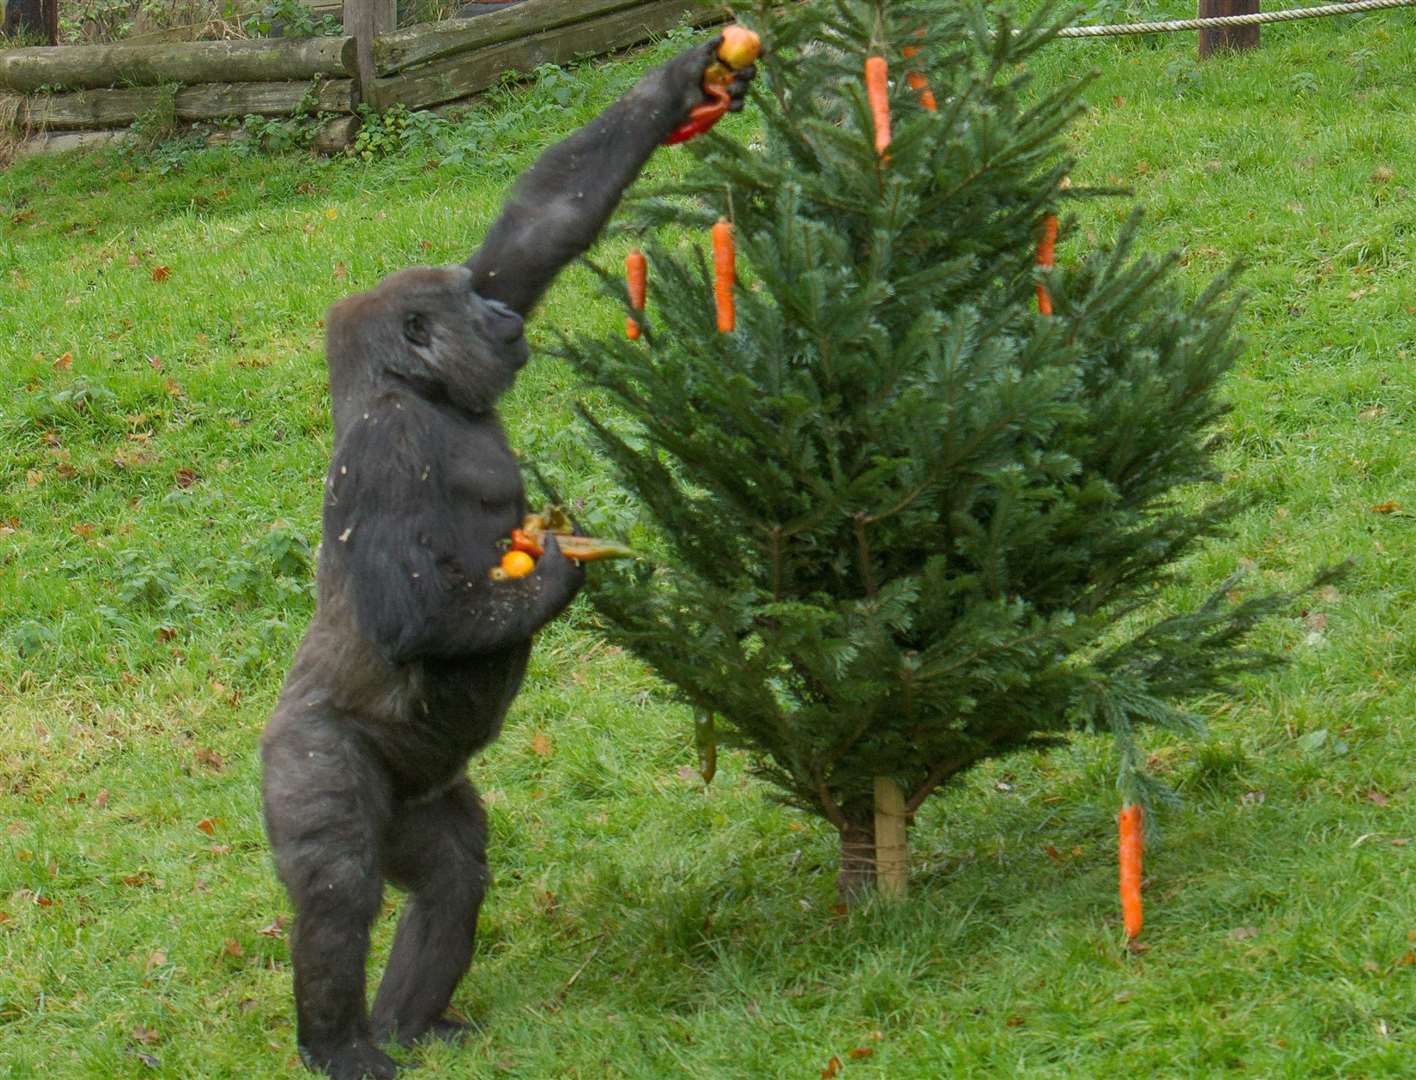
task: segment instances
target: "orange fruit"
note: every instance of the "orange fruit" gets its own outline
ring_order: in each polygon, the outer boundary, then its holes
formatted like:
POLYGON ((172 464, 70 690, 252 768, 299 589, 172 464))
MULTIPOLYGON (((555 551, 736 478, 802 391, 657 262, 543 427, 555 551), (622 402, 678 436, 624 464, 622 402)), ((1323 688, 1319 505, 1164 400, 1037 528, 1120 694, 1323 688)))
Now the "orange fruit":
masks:
POLYGON ((520 578, 529 575, 535 568, 535 560, 527 552, 516 550, 505 552, 501 559, 500 566, 504 573, 510 578, 520 578))
POLYGON ((759 35, 747 28, 737 24, 726 26, 722 33, 722 41, 717 51, 718 58, 734 69, 740 69, 753 63, 759 55, 761 42, 759 35))

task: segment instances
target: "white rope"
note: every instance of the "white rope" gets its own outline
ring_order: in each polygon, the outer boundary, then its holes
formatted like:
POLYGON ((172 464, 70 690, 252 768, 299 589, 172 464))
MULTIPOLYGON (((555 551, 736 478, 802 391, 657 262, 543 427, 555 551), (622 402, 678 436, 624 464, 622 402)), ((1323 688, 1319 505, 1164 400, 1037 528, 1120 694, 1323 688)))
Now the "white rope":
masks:
POLYGON ((1062 38, 1080 38, 1210 29, 1216 28, 1253 25, 1402 7, 1416 5, 1416 0, 1355 0, 1355 2, 1329 4, 1305 8, 1198 19, 1176 20, 1101 26, 1083 26, 1062 28, 1057 35, 1062 38))

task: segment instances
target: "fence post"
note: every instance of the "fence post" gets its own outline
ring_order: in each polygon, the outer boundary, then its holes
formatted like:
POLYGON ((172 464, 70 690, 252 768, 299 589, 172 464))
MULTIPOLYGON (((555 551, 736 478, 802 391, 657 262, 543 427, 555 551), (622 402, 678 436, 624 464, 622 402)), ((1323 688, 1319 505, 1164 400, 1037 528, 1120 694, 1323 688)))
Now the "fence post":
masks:
MULTIPOLYGON (((1218 50, 1243 50, 1258 47, 1260 37, 1258 25, 1208 29, 1199 31, 1199 56, 1203 59, 1218 50)), ((1260 9, 1259 0, 1198 0, 1198 18, 1205 18, 1257 13, 1260 9)))
POLYGON ((397 0, 343 0, 343 21, 345 33, 353 37, 356 45, 356 65, 355 80, 356 104, 363 103, 377 110, 379 106, 374 89, 375 72, 372 51, 374 37, 392 32, 397 26, 397 0))

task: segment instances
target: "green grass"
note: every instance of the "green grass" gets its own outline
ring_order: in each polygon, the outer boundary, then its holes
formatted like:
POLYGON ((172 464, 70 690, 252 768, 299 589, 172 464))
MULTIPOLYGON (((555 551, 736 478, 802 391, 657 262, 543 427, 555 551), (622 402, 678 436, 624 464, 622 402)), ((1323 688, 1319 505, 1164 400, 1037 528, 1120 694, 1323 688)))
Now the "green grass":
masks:
MULTIPOLYGON (((913 834, 912 900, 905 908, 833 911, 834 835, 821 823, 775 806, 731 754, 710 790, 679 774, 692 760, 687 716, 638 665, 600 644, 582 607, 545 633, 503 738, 470 769, 490 804, 495 875, 476 961, 454 1003, 486 1027, 465 1045, 417 1051, 425 1075, 552 1077, 813 1077, 839 1054, 845 1076, 1406 1076, 1416 1041, 1416 829, 1409 752, 1415 659, 1412 426, 1416 384, 1416 22, 1397 13, 1265 30, 1260 52, 1199 65, 1191 36, 1051 46, 1036 71, 1043 83, 1101 69, 1076 139, 1077 182, 1133 186, 1152 249, 1179 248, 1193 289, 1235 257, 1247 262, 1246 355, 1226 387, 1225 484, 1257 498, 1231 538, 1193 561, 1195 595, 1241 564, 1263 580, 1291 586, 1318 565, 1351 556, 1353 573, 1268 635, 1293 663, 1213 712, 1208 743, 1157 742, 1153 765, 1183 793, 1148 858, 1146 951, 1123 948, 1115 897, 1112 762, 1104 739, 987 768, 924 808, 913 834)), ((0 838, 0 1077, 296 1077, 282 894, 271 872, 259 818, 256 740, 311 607, 308 576, 329 438, 319 323, 325 305, 405 264, 462 258, 490 219, 507 181, 547 142, 594 114, 645 60, 556 74, 461 127, 462 154, 417 152, 371 165, 219 152, 28 161, 0 177, 0 838)), ((545 358, 526 370, 504 409, 514 441, 528 454, 573 460, 580 498, 617 499, 571 425, 574 380, 545 358)), ((579 268, 558 283, 534 330, 619 324, 579 268)), ((1062 259, 1112 231, 1132 200, 1084 203, 1062 259)))

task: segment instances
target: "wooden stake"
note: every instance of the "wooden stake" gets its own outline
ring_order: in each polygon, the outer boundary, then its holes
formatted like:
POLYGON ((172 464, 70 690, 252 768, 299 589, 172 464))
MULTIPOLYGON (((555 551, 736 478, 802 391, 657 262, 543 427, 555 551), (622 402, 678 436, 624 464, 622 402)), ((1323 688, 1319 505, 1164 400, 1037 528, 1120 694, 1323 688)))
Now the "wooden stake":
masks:
POLYGON ((874 781, 874 797, 877 887, 881 897, 897 900, 905 897, 907 890, 908 855, 907 822, 904 793, 895 780, 885 777, 876 777, 874 781))
MULTIPOLYGON (((1199 31, 1199 56, 1203 59, 1220 50, 1244 50, 1258 47, 1260 38, 1259 25, 1233 27, 1223 27, 1199 31)), ((1260 9, 1259 0, 1198 0, 1197 18, 1206 18, 1257 13, 1260 9)))

